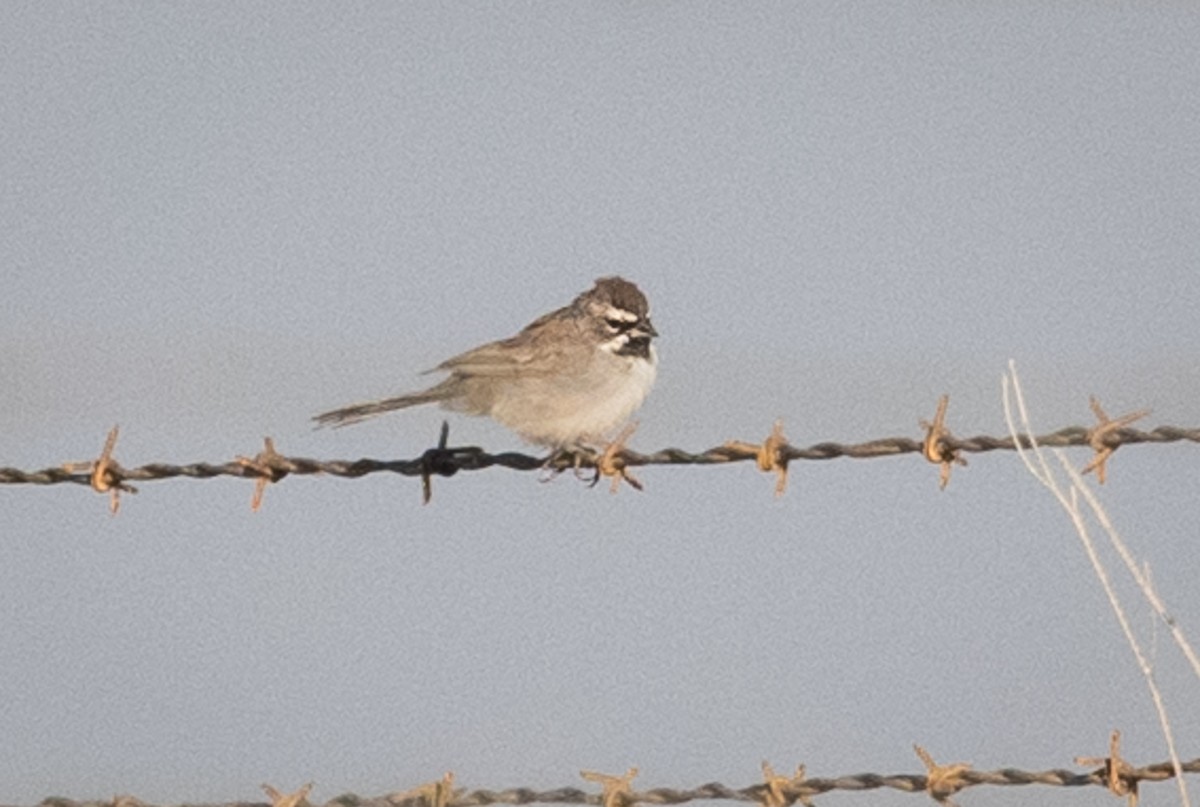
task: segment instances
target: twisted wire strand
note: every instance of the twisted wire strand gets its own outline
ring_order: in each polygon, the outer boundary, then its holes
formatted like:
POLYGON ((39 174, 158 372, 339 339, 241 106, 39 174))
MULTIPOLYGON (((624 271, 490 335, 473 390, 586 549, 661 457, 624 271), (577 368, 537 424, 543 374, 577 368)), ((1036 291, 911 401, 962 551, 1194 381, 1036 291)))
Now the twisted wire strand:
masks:
MULTIPOLYGON (((279 481, 286 476, 324 474, 355 480, 374 473, 392 473, 411 477, 452 476, 460 471, 478 471, 496 466, 519 471, 544 469, 597 468, 597 456, 587 454, 565 455, 548 458, 513 452, 491 454, 478 447, 447 447, 442 445, 412 459, 384 460, 365 458, 354 460, 322 460, 273 454, 253 464, 243 462, 171 464, 158 461, 129 469, 115 465, 107 469, 113 483, 161 480, 179 477, 207 479, 223 476, 279 481)), ((820 442, 804 448, 784 444, 779 455, 784 461, 887 457, 923 452, 923 441, 905 437, 892 437, 857 443, 820 442)), ((711 465, 758 460, 759 453, 756 445, 732 442, 695 453, 674 447, 644 454, 624 448, 616 455, 625 467, 660 465, 711 465)), ((0 484, 18 485, 91 484, 90 474, 63 465, 32 471, 0 466, 0 484)), ((1103 444, 1114 449, 1125 444, 1188 442, 1200 443, 1200 429, 1162 426, 1147 431, 1124 427, 1106 436, 1103 444)), ((981 453, 1015 448, 1014 438, 981 435, 967 438, 942 437, 942 445, 951 452, 981 453)), ((1035 438, 1044 447, 1090 446, 1091 430, 1083 427, 1069 427, 1035 438)), ((1031 446, 1027 437, 1020 438, 1023 449, 1031 446)))
MULTIPOLYGON (((538 790, 526 786, 500 790, 482 789, 455 792, 443 807, 484 807, 488 805, 561 804, 606 805, 604 795, 572 787, 538 790)), ((885 788, 910 793, 927 792, 929 780, 925 775, 861 773, 833 778, 808 778, 781 789, 789 804, 836 790, 859 792, 885 788)), ((1082 773, 1061 769, 1034 771, 1005 768, 992 771, 964 770, 959 775, 959 789, 982 785, 1004 786, 1039 785, 1061 787, 1108 786, 1108 778, 1104 768, 1082 773)), ((627 806, 639 803, 658 805, 676 805, 693 801, 720 800, 764 804, 767 799, 767 784, 758 784, 736 789, 714 782, 687 789, 659 788, 621 793, 620 803, 627 806)), ((324 807, 430 807, 428 798, 416 791, 372 797, 343 794, 325 803, 324 807)), ((112 807, 123 804, 132 807, 151 807, 133 797, 124 796, 104 801, 80 801, 58 797, 43 800, 40 807, 112 807)), ((1169 761, 1127 771, 1125 777, 1132 782, 1160 782, 1174 777, 1173 765, 1169 761)), ((219 805, 200 805, 189 802, 190 807, 273 807, 265 802, 236 802, 219 805)), ((1180 764, 1184 773, 1200 773, 1200 758, 1180 764)))

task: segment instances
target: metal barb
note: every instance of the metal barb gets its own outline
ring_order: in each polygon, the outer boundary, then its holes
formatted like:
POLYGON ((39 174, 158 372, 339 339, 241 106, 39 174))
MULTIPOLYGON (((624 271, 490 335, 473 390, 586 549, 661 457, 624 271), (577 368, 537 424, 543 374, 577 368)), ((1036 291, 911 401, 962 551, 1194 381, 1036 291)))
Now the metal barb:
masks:
POLYGON ((602 786, 601 807, 624 807, 636 803, 631 788, 632 781, 638 774, 638 767, 631 767, 626 773, 620 776, 610 775, 588 770, 581 771, 581 778, 598 783, 602 786))
POLYGON ((955 805, 950 797, 971 783, 964 776, 971 768, 970 763, 955 763, 946 766, 938 765, 927 751, 919 745, 913 744, 914 750, 927 769, 926 790, 935 801, 945 805, 955 805))
POLYGON ((308 804, 307 797, 315 783, 309 782, 294 792, 290 793, 283 793, 272 786, 264 783, 261 787, 271 801, 272 807, 304 807, 308 804))
POLYGON ((1115 796, 1128 798, 1129 807, 1136 807, 1138 802, 1139 772, 1120 756, 1120 730, 1114 730, 1110 737, 1110 749, 1109 756, 1104 758, 1084 757, 1076 757, 1075 763, 1085 766, 1103 766, 1096 773, 1101 777, 1108 790, 1115 796))
POLYGON ((1095 396, 1090 396, 1089 403, 1098 423, 1086 432, 1088 443, 1095 452, 1095 456, 1083 469, 1080 473, 1085 474, 1095 470, 1099 483, 1103 485, 1106 481, 1107 463, 1120 443, 1114 440, 1122 430, 1134 422, 1145 417, 1151 412, 1147 409, 1140 410, 1113 419, 1109 417, 1095 396))
POLYGON ((962 448, 955 446, 953 436, 945 425, 949 399, 947 393, 940 397, 933 422, 922 420, 918 423, 926 430, 926 435, 922 448, 922 452, 927 461, 940 466, 939 482, 941 491, 945 489, 950 481, 951 471, 954 464, 966 466, 968 462, 961 455, 962 448))
POLYGON ((287 476, 288 470, 278 467, 281 460, 286 460, 276 450, 273 439, 269 436, 264 438, 264 450, 260 452, 253 458, 248 458, 241 456, 236 457, 235 461, 256 475, 255 488, 251 504, 251 511, 256 513, 260 510, 267 485, 278 481, 287 476))
POLYGON ((136 488, 124 482, 128 474, 112 456, 119 433, 119 426, 115 425, 108 434, 100 456, 97 460, 64 463, 61 468, 69 474, 83 473, 88 475, 87 480, 92 489, 100 493, 108 493, 110 497, 110 513, 114 516, 118 513, 120 505, 119 493, 124 492, 134 494, 138 492, 136 488))

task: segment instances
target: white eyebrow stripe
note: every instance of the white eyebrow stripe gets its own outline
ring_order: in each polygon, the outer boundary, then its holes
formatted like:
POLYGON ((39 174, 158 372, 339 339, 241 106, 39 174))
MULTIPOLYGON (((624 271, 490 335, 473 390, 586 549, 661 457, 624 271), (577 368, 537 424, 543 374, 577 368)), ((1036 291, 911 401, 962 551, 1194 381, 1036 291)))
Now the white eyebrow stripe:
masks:
POLYGON ((606 318, 617 319, 627 322, 637 322, 639 318, 636 314, 626 310, 608 306, 605 314, 606 318))

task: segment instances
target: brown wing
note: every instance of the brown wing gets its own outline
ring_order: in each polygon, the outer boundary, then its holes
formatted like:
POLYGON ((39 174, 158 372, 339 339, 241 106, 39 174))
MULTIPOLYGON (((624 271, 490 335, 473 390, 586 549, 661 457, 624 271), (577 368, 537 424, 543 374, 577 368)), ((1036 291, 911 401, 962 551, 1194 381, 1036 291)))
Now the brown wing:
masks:
POLYGON ((448 371, 460 376, 489 377, 509 377, 519 374, 527 376, 549 371, 549 366, 543 371, 543 366, 554 364, 552 360, 563 353, 563 329, 576 327, 572 319, 564 317, 565 308, 545 315, 524 328, 521 332, 510 338, 485 344, 451 358, 438 365, 435 370, 448 371))

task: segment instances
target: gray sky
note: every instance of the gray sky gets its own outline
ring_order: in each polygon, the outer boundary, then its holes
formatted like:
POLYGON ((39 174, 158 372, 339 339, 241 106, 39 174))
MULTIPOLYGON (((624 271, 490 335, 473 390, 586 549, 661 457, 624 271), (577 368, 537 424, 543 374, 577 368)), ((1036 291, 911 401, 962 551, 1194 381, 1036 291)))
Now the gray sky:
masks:
MULTIPOLYGON (((506 336, 609 274, 622 273, 648 292, 661 334, 659 383, 640 415, 634 448, 705 448, 733 438, 759 440, 781 416, 795 445, 914 435, 946 391, 956 434, 1003 433, 999 377, 1016 358, 1039 430, 1089 423, 1089 393, 1115 414, 1150 406, 1148 425, 1199 425, 1200 7, 1190 4, 775 3, 347 4, 110 4, 37 2, 0 5, 0 278, 0 464, 32 469, 92 457, 117 422, 121 463, 219 461, 256 452, 268 433, 284 453, 327 458, 414 457, 434 442, 443 412, 415 409, 347 430, 312 432, 308 418, 323 409, 419 387, 420 371, 484 340, 506 336)), ((1103 752, 1115 727, 1135 763, 1166 757, 1147 692, 1068 520, 1010 453, 977 456, 939 493, 935 469, 916 458, 796 464, 784 499, 752 467, 645 469, 643 494, 495 470, 439 482, 427 508, 413 479, 287 479, 252 516, 247 481, 149 483, 111 519, 102 498, 77 487, 0 489, 0 803, 131 793, 150 801, 254 800, 262 780, 286 790, 315 779, 314 800, 407 789, 453 768, 464 787, 578 785, 577 770, 642 768, 639 787, 753 783, 762 759, 817 776, 918 771, 914 740, 941 760, 1042 769, 1103 752)), ((1132 447, 1117 453, 1103 500, 1194 642, 1200 637, 1198 452, 1194 446, 1132 447)), ((1135 606, 1186 757, 1200 754, 1200 687, 1145 609, 1135 606)), ((489 422, 452 417, 452 441, 513 450, 520 442, 489 422)), ((1045 792, 971 790, 967 805, 1027 803, 1045 792)), ((843 804, 912 804, 912 796, 831 796, 843 804)), ((1170 785, 1144 791, 1147 805, 1178 803, 1170 785)))

